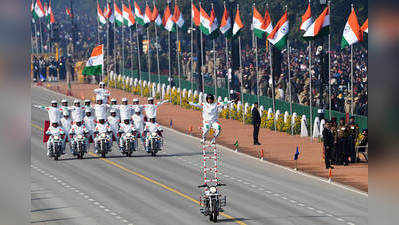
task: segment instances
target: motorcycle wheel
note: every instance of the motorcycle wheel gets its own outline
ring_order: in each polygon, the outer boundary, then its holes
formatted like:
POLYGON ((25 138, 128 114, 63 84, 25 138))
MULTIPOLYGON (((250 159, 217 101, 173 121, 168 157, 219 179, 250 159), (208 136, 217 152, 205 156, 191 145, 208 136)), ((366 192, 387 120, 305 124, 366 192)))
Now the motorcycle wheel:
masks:
POLYGON ((54 160, 57 161, 58 161, 58 155, 56 153, 54 156, 54 160))
POLYGON ((213 215, 213 220, 212 220, 215 224, 218 220, 217 216, 218 218, 218 216, 216 212, 212 213, 213 215))
POLYGON ((105 158, 106 157, 106 153, 103 151, 101 154, 102 158, 105 158))

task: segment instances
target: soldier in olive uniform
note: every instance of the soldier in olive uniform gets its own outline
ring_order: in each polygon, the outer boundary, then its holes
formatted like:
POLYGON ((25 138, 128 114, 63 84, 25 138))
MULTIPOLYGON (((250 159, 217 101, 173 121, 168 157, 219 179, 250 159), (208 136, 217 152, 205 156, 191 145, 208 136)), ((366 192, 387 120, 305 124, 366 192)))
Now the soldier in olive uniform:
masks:
POLYGON ((324 154, 326 169, 333 168, 331 165, 332 164, 334 145, 335 138, 331 129, 331 121, 327 121, 325 125, 322 133, 323 137, 324 150, 324 154))
POLYGON ((347 150, 347 140, 349 135, 347 126, 346 126, 344 118, 341 118, 338 126, 337 133, 338 138, 337 141, 337 147, 336 151, 337 165, 348 165, 347 150))
POLYGON ((351 159, 351 163, 355 163, 357 159, 356 158, 356 154, 355 147, 358 135, 359 135, 359 128, 357 124, 355 122, 355 118, 353 115, 350 119, 348 126, 348 131, 349 135, 348 140, 348 155, 351 159))

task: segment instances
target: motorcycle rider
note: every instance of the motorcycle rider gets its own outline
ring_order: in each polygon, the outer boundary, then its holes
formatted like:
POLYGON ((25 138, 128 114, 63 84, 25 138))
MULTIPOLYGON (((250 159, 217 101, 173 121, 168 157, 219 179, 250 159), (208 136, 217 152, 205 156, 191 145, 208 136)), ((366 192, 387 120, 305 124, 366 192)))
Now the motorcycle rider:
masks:
POLYGON ((124 141, 125 135, 128 133, 132 133, 134 136, 134 133, 136 130, 133 124, 131 124, 129 119, 125 119, 124 118, 123 123, 120 123, 118 132, 119 140, 119 149, 121 153, 124 149, 124 141))
POLYGON ((60 128, 59 125, 59 121, 51 121, 51 125, 45 133, 48 136, 50 136, 47 142, 47 156, 50 156, 50 151, 52 147, 53 139, 54 135, 58 135, 61 137, 62 141, 62 154, 65 154, 65 133, 61 126, 60 128))
MULTIPOLYGON (((163 130, 161 126, 157 123, 156 124, 155 118, 151 118, 148 120, 150 121, 145 123, 144 134, 146 138, 145 144, 146 142, 145 148, 148 153, 149 151, 149 139, 151 134, 155 133, 160 137, 162 138, 163 136, 162 134, 163 130)), ((161 142, 157 144, 159 144, 159 146, 162 146, 162 142, 161 142)))
POLYGON ((94 144, 96 154, 98 153, 100 136, 99 134, 104 133, 106 133, 108 141, 107 143, 109 151, 110 153, 112 150, 112 138, 109 136, 113 133, 112 132, 111 128, 108 122, 106 122, 105 118, 98 118, 98 122, 95 128, 94 133, 95 137, 94 140, 95 146, 94 144))
POLYGON ((120 113, 120 117, 122 121, 126 119, 130 119, 131 117, 132 105, 128 105, 128 101, 127 98, 123 98, 122 100, 122 104, 117 106, 119 107, 118 108, 120 113))
POLYGON ((94 92, 96 95, 96 100, 99 99, 101 99, 103 102, 103 104, 106 104, 108 99, 110 95, 110 94, 109 90, 105 89, 105 84, 104 82, 100 82, 99 84, 99 88, 95 89, 94 92))
POLYGON ((201 143, 205 143, 205 138, 207 134, 211 128, 215 131, 214 133, 214 137, 212 138, 211 143, 214 143, 216 139, 219 135, 220 134, 221 126, 218 120, 218 117, 219 111, 222 107, 231 103, 232 103, 232 101, 222 102, 214 102, 215 100, 214 96, 212 94, 208 94, 206 97, 206 102, 197 104, 192 102, 189 102, 189 104, 195 107, 201 108, 203 112, 202 113, 203 121, 202 134, 202 138, 201 143))
POLYGON ((120 119, 120 115, 119 108, 117 104, 117 100, 114 98, 112 98, 111 101, 110 105, 110 109, 114 109, 116 113, 116 117, 119 119, 120 119))
POLYGON ((97 120, 101 119, 99 118, 106 119, 107 115, 107 111, 109 107, 108 106, 107 104, 103 104, 103 99, 102 101, 101 97, 97 96, 96 99, 96 103, 94 107, 95 116, 97 120))
POLYGON ((69 108, 67 99, 62 99, 61 102, 61 107, 60 108, 64 110, 62 111, 68 111, 69 113, 70 108, 69 108))
POLYGON ((88 148, 89 150, 89 146, 88 137, 90 132, 89 131, 86 126, 82 124, 82 121, 75 121, 77 122, 73 125, 72 126, 69 133, 71 140, 71 153, 75 155, 76 153, 77 143, 75 139, 76 136, 79 135, 83 135, 85 138, 86 152, 88 148))
POLYGON ((148 119, 151 118, 155 119, 156 122, 157 111, 158 107, 163 104, 170 101, 167 100, 161 101, 156 104, 154 104, 154 98, 150 97, 148 99, 148 104, 144 105, 143 106, 145 110, 146 114, 146 116, 148 119))
POLYGON ((92 111, 88 108, 85 109, 85 114, 86 114, 83 121, 84 121, 84 123, 89 132, 88 139, 92 141, 93 141, 93 134, 96 124, 96 119, 92 115, 92 111))
POLYGON ((114 140, 118 143, 118 133, 120 120, 117 116, 116 111, 115 109, 111 108, 110 112, 110 116, 108 118, 108 122, 112 131, 114 140))
POLYGON ((74 123, 78 121, 82 121, 83 120, 85 107, 84 106, 80 106, 80 104, 79 100, 74 100, 74 106, 69 107, 69 108, 71 112, 72 120, 74 123))
POLYGON ((51 106, 47 106, 33 105, 33 107, 40 109, 46 110, 48 113, 50 123, 51 121, 55 121, 58 123, 59 123, 62 116, 63 109, 58 107, 57 101, 53 100, 51 102, 51 106))
POLYGON ((88 108, 92 113, 94 111, 93 107, 91 105, 91 101, 88 99, 84 100, 84 102, 85 112, 83 113, 85 113, 88 108))
POLYGON ((137 138, 141 138, 142 145, 145 146, 145 138, 143 134, 145 125, 144 118, 144 117, 141 112, 142 112, 140 108, 137 107, 135 110, 135 112, 132 117, 132 123, 134 126, 134 127, 137 132, 137 138))
POLYGON ((65 137, 66 136, 65 140, 66 142, 69 134, 69 132, 70 131, 72 124, 72 122, 69 116, 69 113, 66 111, 64 111, 63 114, 63 118, 61 118, 61 126, 65 133, 65 137))

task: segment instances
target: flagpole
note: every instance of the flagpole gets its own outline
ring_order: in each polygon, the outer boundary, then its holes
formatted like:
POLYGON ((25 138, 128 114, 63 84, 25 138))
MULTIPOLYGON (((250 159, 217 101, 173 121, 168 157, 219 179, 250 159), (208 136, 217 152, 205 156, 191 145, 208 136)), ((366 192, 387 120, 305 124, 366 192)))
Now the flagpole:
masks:
MULTIPOLYGON (((215 42, 215 38, 212 39, 213 43, 212 42, 213 46, 213 69, 214 85, 214 94, 216 100, 217 98, 217 84, 216 67, 216 57, 215 42)), ((213 3, 211 3, 212 9, 213 11, 213 3)), ((214 20, 216 19, 215 17, 214 20)), ((213 20, 212 23, 214 22, 213 20)), ((210 26, 212 27, 212 25, 210 26)), ((210 29, 212 30, 212 28, 210 29)))
POLYGON ((151 84, 151 63, 150 48, 150 43, 149 28, 149 24, 146 28, 147 37, 148 41, 147 44, 148 42, 147 51, 147 57, 148 71, 149 81, 151 84))
POLYGON ((312 84, 311 64, 311 56, 312 58, 311 51, 311 47, 312 43, 313 42, 309 41, 309 47, 308 51, 309 55, 308 57, 309 59, 309 66, 308 70, 309 74, 309 110, 310 118, 309 116, 310 126, 310 139, 313 140, 312 133, 313 133, 312 118, 312 84))
POLYGON ((177 24, 176 25, 176 35, 177 41, 176 39, 177 55, 178 72, 179 86, 179 91, 180 89, 179 93, 180 103, 180 107, 182 104, 182 95, 181 82, 180 65, 180 51, 179 34, 179 28, 177 24))
MULTIPOLYGON (((101 81, 105 80, 104 79, 104 57, 103 58, 103 62, 102 69, 101 73, 102 71, 101 77, 101 81)), ((103 57, 104 55, 104 46, 102 43, 102 51, 103 57)))
MULTIPOLYGON (((354 70, 353 55, 354 53, 353 44, 349 47, 351 47, 351 99, 350 103, 351 101, 351 106, 350 111, 351 109, 351 114, 353 117, 354 113, 354 104, 353 106, 354 98, 354 93, 353 80, 354 70)), ((352 3, 351 6, 352 11, 354 10, 354 6, 352 3)))
MULTIPOLYGON (((125 58, 124 53, 124 25, 122 21, 121 30, 122 35, 121 42, 122 40, 121 46, 122 44, 122 53, 121 66, 121 70, 120 68, 122 76, 124 76, 124 56, 125 58)), ((122 5, 123 7, 123 4, 122 5)))
MULTIPOLYGON (((255 37, 253 23, 252 26, 252 30, 253 46, 255 49, 255 61, 256 79, 257 85, 256 83, 257 91, 257 101, 259 105, 260 99, 259 92, 260 94, 259 87, 259 74, 258 57, 258 52, 257 41, 257 37, 255 37)), ((253 11, 255 7, 255 1, 253 4, 253 11)))
POLYGON ((39 30, 40 34, 40 53, 43 53, 43 40, 42 27, 42 23, 40 17, 39 20, 39 26, 40 32, 39 30))
MULTIPOLYGON (((329 78, 328 82, 329 104, 329 117, 330 121, 332 117, 332 113, 331 94, 331 28, 329 28, 328 43, 328 51, 329 65, 328 76, 329 78)), ((329 13, 331 17, 331 1, 329 0, 328 3, 329 8, 330 12, 329 13)))
POLYGON ((141 59, 140 54, 140 50, 139 35, 138 31, 137 20, 135 24, 136 28, 136 39, 137 43, 138 61, 138 71, 140 83, 140 94, 142 98, 143 96, 142 83, 141 66, 140 57, 141 59))
POLYGON ((131 61, 131 78, 133 78, 133 55, 134 57, 133 49, 134 51, 133 44, 133 34, 132 29, 130 26, 129 32, 131 47, 130 45, 131 61))
MULTIPOLYGON (((106 50, 106 60, 104 60, 104 61, 106 68, 106 74, 109 74, 108 68, 109 60, 109 18, 105 17, 106 21, 106 47, 107 45, 106 50)), ((108 9, 109 2, 111 1, 107 0, 106 3, 108 9)), ((107 87, 109 87, 109 79, 108 77, 107 87)), ((110 10, 109 8, 108 10, 110 10)))
POLYGON ((34 26, 34 30, 35 34, 34 32, 35 42, 36 54, 40 53, 39 52, 38 38, 37 35, 37 21, 35 18, 34 26))
MULTIPOLYGON (((100 43, 100 35, 99 26, 100 28, 98 14, 99 13, 97 8, 97 43, 100 43)), ((97 6, 99 6, 99 4, 98 0, 97 1, 97 6)))
MULTIPOLYGON (((272 104, 273 114, 275 114, 275 91, 274 84, 273 69, 273 65, 272 58, 273 60, 272 53, 272 48, 269 44, 268 47, 269 53, 270 69, 270 74, 272 81, 271 91, 272 95, 272 104)), ((274 129, 276 132, 276 125, 275 127, 274 125, 274 129)), ((272 120, 274 121, 276 120, 272 120)), ((274 123, 275 126, 275 122, 274 123)))
MULTIPOLYGON (((201 54, 201 65, 200 69, 202 82, 202 93, 204 94, 205 89, 204 88, 205 83, 204 80, 204 75, 202 71, 203 65, 203 58, 204 60, 203 53, 203 33, 204 32, 200 31, 200 40, 201 44, 200 42, 201 54)), ((201 9, 202 6, 201 5, 201 0, 199 3, 201 9)), ((200 14, 200 19, 201 17, 201 12, 200 14)))
MULTIPOLYGON (((191 33, 190 31, 191 37, 190 45, 191 51, 191 58, 190 56, 191 62, 191 77, 190 75, 191 90, 193 90, 193 85, 194 69, 193 65, 194 61, 193 48, 193 43, 194 37, 193 39, 194 34, 194 30, 193 25, 194 21, 193 20, 194 15, 191 15, 191 33)), ((193 0, 191 0, 191 13, 193 13, 193 0)))
MULTIPOLYGON (((114 21, 113 25, 114 39, 113 54, 114 52, 114 65, 115 75, 117 78, 117 66, 116 49, 116 21, 115 6, 114 9, 114 21)), ((114 88, 118 87, 117 86, 117 79, 115 79, 114 88)), ((114 7, 115 5, 115 0, 114 1, 114 7)))
POLYGON ((292 94, 291 77, 291 64, 290 60, 291 50, 290 42, 291 41, 287 40, 287 44, 288 44, 287 48, 288 68, 288 77, 289 89, 289 93, 290 109, 290 113, 292 116, 293 111, 292 106, 292 94))
MULTIPOLYGON (((157 25, 158 24, 154 23, 155 34, 156 42, 156 52, 157 64, 157 68, 158 82, 159 86, 161 82, 160 81, 160 71, 159 56, 159 51, 158 46, 159 48, 158 41, 157 26, 157 25)), ((155 1, 153 1, 154 9, 155 7, 155 1)))
MULTIPOLYGON (((244 104, 244 99, 243 86, 244 76, 242 68, 242 64, 241 55, 242 55, 241 50, 241 37, 239 34, 238 38, 239 44, 239 65, 241 76, 241 99, 242 105, 241 103, 242 111, 242 116, 243 116, 242 121, 243 125, 245 123, 245 119, 244 104)), ((237 4, 237 12, 239 9, 239 4, 237 4)))
POLYGON ((172 86, 171 81, 171 53, 170 38, 170 31, 168 31, 168 75, 169 85, 172 86))

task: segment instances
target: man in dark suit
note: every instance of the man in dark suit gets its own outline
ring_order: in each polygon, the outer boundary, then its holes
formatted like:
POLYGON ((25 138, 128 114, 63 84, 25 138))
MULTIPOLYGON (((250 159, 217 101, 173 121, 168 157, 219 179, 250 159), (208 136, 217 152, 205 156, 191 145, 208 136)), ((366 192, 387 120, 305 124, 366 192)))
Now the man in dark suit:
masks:
POLYGON ((322 135, 323 135, 324 154, 326 169, 333 168, 331 165, 332 164, 332 160, 334 148, 334 136, 332 131, 331 130, 331 121, 326 121, 325 127, 324 127, 322 135))
POLYGON ((261 119, 260 114, 258 110, 258 103, 255 103, 253 108, 252 111, 252 120, 254 128, 253 134, 254 144, 255 145, 261 145, 258 140, 259 130, 261 122, 261 119))

